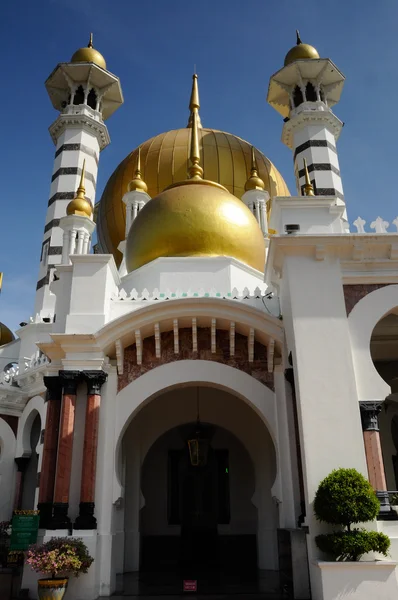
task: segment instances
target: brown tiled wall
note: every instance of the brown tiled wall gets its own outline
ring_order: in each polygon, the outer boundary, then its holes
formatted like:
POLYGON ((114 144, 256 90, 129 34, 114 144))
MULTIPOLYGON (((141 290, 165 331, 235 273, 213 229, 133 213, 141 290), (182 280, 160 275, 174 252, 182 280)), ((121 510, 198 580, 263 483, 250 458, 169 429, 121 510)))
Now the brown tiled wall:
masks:
POLYGON ((357 303, 364 297, 370 293, 376 290, 384 287, 389 284, 347 284, 343 286, 346 307, 347 315, 348 316, 357 303))
POLYGON ((235 356, 230 358, 229 347, 229 331, 223 330, 217 330, 216 337, 216 353, 211 354, 211 328, 197 328, 197 338, 198 352, 194 353, 192 349, 192 328, 179 329, 179 353, 174 355, 174 336, 173 331, 161 333, 161 358, 156 358, 154 336, 144 339, 142 345, 142 365, 137 365, 136 358, 136 348, 135 344, 126 348, 124 354, 124 373, 118 376, 118 392, 141 375, 158 366, 180 360, 196 359, 213 361, 236 368, 249 374, 274 391, 274 382, 273 373, 267 373, 267 350, 265 346, 255 341, 254 348, 254 362, 248 363, 248 338, 236 332, 235 337, 235 356))

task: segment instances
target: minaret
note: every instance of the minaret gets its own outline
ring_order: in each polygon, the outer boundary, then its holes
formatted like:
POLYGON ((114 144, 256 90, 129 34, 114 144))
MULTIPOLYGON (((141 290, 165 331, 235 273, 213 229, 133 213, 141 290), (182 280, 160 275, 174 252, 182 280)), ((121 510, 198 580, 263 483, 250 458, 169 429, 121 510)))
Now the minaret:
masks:
POLYGON ((128 188, 122 199, 123 202, 126 206, 126 219, 125 240, 119 243, 118 250, 123 254, 123 258, 119 269, 119 275, 122 277, 127 274, 126 264, 124 256, 126 244, 126 240, 132 224, 140 211, 151 198, 147 192, 148 189, 146 184, 142 177, 141 164, 141 147, 138 148, 136 166, 133 178, 128 185, 128 188))
POLYGON ((65 216, 68 203, 73 200, 81 178, 83 162, 86 161, 85 188, 85 200, 94 206, 99 154, 110 142, 108 131, 104 121, 124 102, 119 79, 106 69, 105 58, 94 48, 91 34, 88 46, 76 51, 69 62, 58 64, 45 83, 52 105, 60 113, 49 129, 56 148, 53 171, 41 252, 35 306, 35 313, 43 317, 52 317, 54 312, 55 296, 50 293, 49 285, 52 279, 55 267, 62 262, 63 233, 59 220, 65 216))
POLYGON ((245 192, 242 197, 242 201, 246 204, 257 220, 265 238, 268 232, 267 219, 267 203, 269 199, 269 195, 265 188, 264 181, 259 177, 258 168, 254 147, 252 145, 251 150, 251 166, 250 175, 245 185, 245 192))
POLYGON ((270 105, 284 117, 282 140, 293 151, 294 165, 298 194, 303 194, 306 181, 302 158, 306 159, 315 196, 334 196, 344 201, 343 189, 336 146, 343 124, 334 114, 331 109, 340 99, 345 77, 329 58, 320 58, 316 48, 302 42, 297 31, 297 44, 288 53, 285 58, 284 67, 271 77, 267 99, 270 105))
POLYGON ((68 205, 66 211, 66 215, 60 219, 59 225, 63 232, 62 264, 70 264, 70 255, 80 254, 88 254, 91 236, 95 228, 95 224, 92 219, 93 212, 91 202, 85 198, 85 161, 84 159, 82 169, 80 182, 74 199, 68 205))

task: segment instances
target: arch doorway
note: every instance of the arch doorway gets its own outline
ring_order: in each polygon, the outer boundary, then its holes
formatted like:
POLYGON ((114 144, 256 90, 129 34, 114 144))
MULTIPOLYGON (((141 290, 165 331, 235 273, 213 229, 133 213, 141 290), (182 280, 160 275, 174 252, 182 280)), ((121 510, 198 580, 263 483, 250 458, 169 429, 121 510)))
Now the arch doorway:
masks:
POLYGON ((239 584, 246 584, 248 592, 256 584, 259 570, 266 572, 268 585, 277 581, 269 573, 278 571, 276 531, 279 525, 278 508, 272 497, 271 489, 276 478, 276 456, 273 442, 266 426, 254 410, 233 394, 216 388, 191 385, 166 391, 150 401, 133 419, 124 434, 122 445, 122 468, 125 492, 124 503, 124 573, 140 572, 131 578, 138 586, 127 591, 147 593, 176 593, 181 591, 181 580, 196 579, 201 591, 239 584), (200 441, 201 461, 195 459, 195 445, 190 443, 200 441), (161 589, 147 588, 160 582, 161 589), (197 418, 198 412, 200 425, 198 431, 197 418))

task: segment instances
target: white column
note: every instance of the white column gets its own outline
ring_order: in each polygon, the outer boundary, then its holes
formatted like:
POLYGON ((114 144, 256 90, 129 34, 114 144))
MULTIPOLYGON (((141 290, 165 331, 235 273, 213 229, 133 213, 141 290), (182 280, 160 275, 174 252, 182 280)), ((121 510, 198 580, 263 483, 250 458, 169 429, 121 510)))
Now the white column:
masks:
POLYGON ((69 239, 69 231, 65 230, 63 234, 63 241, 62 260, 62 264, 68 264, 68 259, 69 239))
POLYGON ((75 254, 76 238, 77 232, 75 229, 71 229, 69 234, 70 236, 69 255, 74 254, 75 254))
POLYGON ((76 254, 81 255, 83 252, 83 247, 85 232, 82 230, 78 230, 77 233, 77 243, 76 254))
POLYGON ((84 237, 83 250, 83 254, 88 254, 89 243, 90 239, 90 235, 88 232, 84 232, 84 237))

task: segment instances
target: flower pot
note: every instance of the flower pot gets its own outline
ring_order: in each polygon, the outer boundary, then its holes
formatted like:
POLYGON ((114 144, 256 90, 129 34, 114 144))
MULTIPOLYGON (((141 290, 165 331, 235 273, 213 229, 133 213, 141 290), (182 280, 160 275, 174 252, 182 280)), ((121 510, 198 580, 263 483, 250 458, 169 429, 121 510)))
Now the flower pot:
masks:
POLYGON ((56 578, 52 579, 38 579, 38 595, 40 600, 62 600, 66 590, 68 582, 68 578, 56 578))

